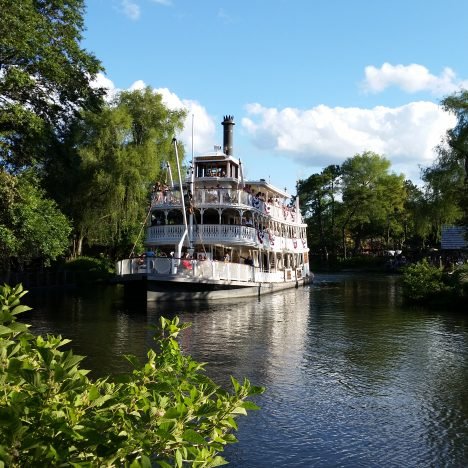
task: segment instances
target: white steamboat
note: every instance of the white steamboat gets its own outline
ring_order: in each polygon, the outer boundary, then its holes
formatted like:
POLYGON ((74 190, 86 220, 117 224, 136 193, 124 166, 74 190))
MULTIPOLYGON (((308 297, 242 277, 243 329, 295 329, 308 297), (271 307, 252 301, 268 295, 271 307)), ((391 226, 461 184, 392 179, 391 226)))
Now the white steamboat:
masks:
MULTIPOLYGON (((116 266, 117 274, 122 282, 145 281, 148 300, 197 300, 256 296, 309 283, 314 278, 309 269, 309 250, 307 244, 306 224, 302 220, 297 197, 293 200, 286 192, 273 186, 263 179, 244 182, 241 162, 233 156, 233 116, 226 116, 222 123, 224 130, 223 151, 217 146, 214 152, 193 158, 188 177, 182 182, 179 166, 179 180, 174 183, 171 176, 170 186, 157 187, 154 193, 146 233, 145 243, 147 250, 145 257, 120 260, 116 266)), ((178 165, 177 145, 175 144, 178 165)))

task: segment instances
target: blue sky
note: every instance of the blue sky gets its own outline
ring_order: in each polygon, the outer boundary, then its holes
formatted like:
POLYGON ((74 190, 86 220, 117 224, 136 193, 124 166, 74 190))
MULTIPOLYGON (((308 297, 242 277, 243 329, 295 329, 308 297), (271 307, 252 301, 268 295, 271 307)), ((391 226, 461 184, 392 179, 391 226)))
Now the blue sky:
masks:
POLYGON ((191 122, 194 115, 194 153, 198 154, 222 143, 222 117, 227 114, 235 116, 234 153, 243 160, 247 178, 264 178, 294 194, 297 179, 306 177, 330 164, 340 164, 347 158, 367 150, 384 155, 392 161, 392 170, 418 182, 421 166, 430 166, 435 156, 433 148, 455 121, 438 106, 443 97, 468 86, 468 63, 465 52, 468 41, 468 2, 464 0, 395 0, 389 1, 367 0, 103 0, 87 0, 83 46, 102 60, 106 73, 97 80, 111 90, 134 89, 148 85, 162 93, 168 107, 185 107, 189 112, 186 129, 179 137, 186 145, 187 154, 191 152, 191 122))

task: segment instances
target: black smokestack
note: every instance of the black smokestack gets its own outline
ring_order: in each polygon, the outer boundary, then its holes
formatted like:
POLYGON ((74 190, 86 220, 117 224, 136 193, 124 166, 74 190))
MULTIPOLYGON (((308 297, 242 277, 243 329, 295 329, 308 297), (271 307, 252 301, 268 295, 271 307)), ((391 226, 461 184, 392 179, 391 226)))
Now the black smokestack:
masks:
POLYGON ((233 156, 233 126, 235 125, 234 120, 234 116, 226 115, 223 120, 222 124, 224 128, 223 131, 223 150, 226 155, 233 156))

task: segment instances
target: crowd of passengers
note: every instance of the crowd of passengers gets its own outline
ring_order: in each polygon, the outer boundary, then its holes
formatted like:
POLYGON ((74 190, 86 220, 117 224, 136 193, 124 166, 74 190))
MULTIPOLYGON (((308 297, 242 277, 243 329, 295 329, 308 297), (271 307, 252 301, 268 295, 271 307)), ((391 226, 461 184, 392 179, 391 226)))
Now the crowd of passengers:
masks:
MULTIPOLYGON (((144 265, 147 258, 155 258, 153 257, 161 258, 170 258, 177 259, 174 257, 174 253, 172 250, 169 254, 158 248, 155 250, 148 250, 147 252, 133 256, 132 254, 131 258, 136 258, 139 265, 144 265)), ((193 265, 193 260, 204 261, 208 260, 207 254, 198 254, 197 258, 193 258, 188 252, 184 252, 180 258, 182 266, 187 269, 192 269, 193 265)), ((253 266, 254 264, 252 256, 249 255, 246 257, 241 256, 240 259, 245 265, 253 266)), ((227 263, 231 262, 231 259, 229 253, 225 253, 224 256, 214 259, 214 261, 221 261, 227 263)))
MULTIPOLYGON (((255 207, 261 202, 271 206, 282 207, 285 212, 289 212, 296 213, 296 208, 294 204, 287 205, 286 202, 282 203, 279 197, 267 197, 265 193, 260 191, 256 191, 250 185, 246 185, 243 190, 249 195, 249 203, 255 207)), ((153 186, 153 191, 152 202, 167 202, 171 199, 170 195, 172 191, 166 184, 161 184, 159 182, 153 186)), ((218 185, 215 190, 218 190, 218 199, 220 199, 219 194, 219 190, 230 190, 226 188, 223 188, 218 185)), ((205 190, 214 190, 208 188, 204 187, 205 190)), ((225 195, 229 195, 227 191, 225 195)))

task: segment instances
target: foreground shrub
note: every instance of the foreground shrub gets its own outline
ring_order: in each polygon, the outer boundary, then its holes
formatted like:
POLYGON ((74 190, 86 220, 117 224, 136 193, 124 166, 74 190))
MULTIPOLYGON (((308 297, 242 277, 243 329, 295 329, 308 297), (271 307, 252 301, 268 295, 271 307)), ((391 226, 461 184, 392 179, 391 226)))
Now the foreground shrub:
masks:
POLYGON ((157 351, 149 350, 146 363, 140 365, 135 357, 126 357, 135 367, 131 374, 117 381, 107 378, 94 380, 86 376, 88 372, 80 368, 81 357, 59 349, 70 341, 58 336, 33 336, 28 330, 29 326, 16 321, 16 315, 30 308, 20 304, 20 299, 25 293, 20 285, 14 288, 4 285, 0 290, 0 465, 19 467, 32 466, 63 466, 88 467, 107 466, 150 467, 156 463, 163 467, 191 464, 202 467, 217 466, 226 463, 219 454, 228 443, 237 442, 232 431, 237 429, 235 418, 250 409, 257 409, 256 405, 245 399, 251 395, 261 393, 264 389, 251 386, 247 379, 241 385, 232 377, 233 393, 223 390, 203 373, 203 365, 182 354, 176 340, 178 333, 188 325, 180 325, 177 318, 171 321, 161 318, 159 331, 155 338, 157 351))
POLYGON ((427 260, 425 259, 420 262, 410 265, 404 269, 403 276, 403 292, 406 298, 415 301, 419 301, 424 299, 428 299, 442 292, 447 291, 443 281, 443 273, 441 269, 429 264, 427 260))

